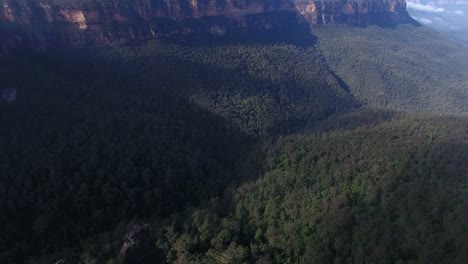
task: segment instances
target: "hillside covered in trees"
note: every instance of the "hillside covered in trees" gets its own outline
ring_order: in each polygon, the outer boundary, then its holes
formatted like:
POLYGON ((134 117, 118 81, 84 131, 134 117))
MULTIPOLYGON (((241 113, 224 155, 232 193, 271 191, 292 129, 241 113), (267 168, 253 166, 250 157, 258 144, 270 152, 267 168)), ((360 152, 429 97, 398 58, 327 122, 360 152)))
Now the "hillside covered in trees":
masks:
POLYGON ((308 135, 303 134, 284 137, 264 143, 264 155, 263 172, 258 180, 242 184, 223 198, 210 200, 200 208, 189 210, 177 217, 164 230, 160 243, 167 246, 169 261, 173 263, 431 263, 463 263, 468 257, 465 250, 467 242, 466 229, 468 154, 466 129, 468 124, 465 119, 402 115, 388 122, 357 127, 353 129, 308 135))
POLYGON ((209 43, 190 45, 158 40, 110 48, 56 49, 43 52, 19 50, 0 57, 0 89, 13 86, 17 95, 14 102, 0 101, 0 263, 54 263, 62 259, 65 263, 117 263, 128 224, 135 220, 149 224, 154 247, 161 251, 168 263, 466 263, 468 195, 468 99, 466 50, 422 27, 406 25, 395 28, 339 26, 334 35, 320 27, 313 29, 318 42, 314 45, 298 45, 283 43, 209 43))
POLYGON ((352 28, 340 25, 336 25, 333 29, 327 28, 314 28, 314 33, 318 36, 319 42, 318 46, 330 67, 348 86, 353 95, 361 101, 374 106, 381 106, 408 111, 442 113, 466 113, 468 109, 468 81, 468 59, 467 46, 460 42, 450 41, 447 36, 426 27, 416 27, 409 25, 401 25, 395 28, 368 27, 364 28, 352 28))

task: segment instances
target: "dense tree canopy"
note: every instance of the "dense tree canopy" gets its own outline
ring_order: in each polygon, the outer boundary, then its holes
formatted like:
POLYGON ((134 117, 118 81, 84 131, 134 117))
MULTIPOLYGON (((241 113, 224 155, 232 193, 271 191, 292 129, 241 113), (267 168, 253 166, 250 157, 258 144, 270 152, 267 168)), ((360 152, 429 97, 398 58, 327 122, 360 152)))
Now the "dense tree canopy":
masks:
MULTIPOLYGON (((50 263, 62 259, 69 263, 116 263, 127 223, 137 218, 151 225, 152 237, 171 263, 462 263, 466 260, 468 148, 466 96, 462 62, 445 70, 440 53, 427 68, 406 72, 395 65, 401 57, 386 60, 390 46, 409 42, 394 32, 375 59, 363 56, 371 47, 359 42, 371 36, 380 44, 386 29, 370 27, 341 31, 354 37, 344 38, 351 43, 337 43, 336 37, 318 29, 319 43, 315 47, 280 44, 225 44, 192 46, 156 41, 106 49, 90 47, 78 50, 58 49, 41 53, 21 51, 0 58, 0 87, 15 86, 18 100, 11 103, 0 101, 0 263, 50 263), (404 113, 391 109, 455 113, 459 116, 404 113), (429 73, 437 70, 449 79, 446 83, 429 73), (388 107, 373 108, 364 104, 388 107)), ((424 58, 410 55, 402 64, 404 68, 424 58)), ((454 61, 459 48, 449 46, 450 61, 454 61)), ((427 32, 402 28, 409 31, 431 40, 427 32)), ((415 47, 398 47, 406 55, 415 47)))
POLYGON ((434 118, 426 116, 405 116, 386 123, 324 134, 288 136, 266 144, 265 172, 259 180, 243 184, 235 191, 230 200, 213 200, 198 210, 188 210, 181 218, 176 218, 161 240, 169 245, 169 260, 175 263, 391 263, 427 263, 432 262, 463 263, 467 256, 464 248, 467 242, 466 220, 468 141, 466 120, 455 118, 434 118))

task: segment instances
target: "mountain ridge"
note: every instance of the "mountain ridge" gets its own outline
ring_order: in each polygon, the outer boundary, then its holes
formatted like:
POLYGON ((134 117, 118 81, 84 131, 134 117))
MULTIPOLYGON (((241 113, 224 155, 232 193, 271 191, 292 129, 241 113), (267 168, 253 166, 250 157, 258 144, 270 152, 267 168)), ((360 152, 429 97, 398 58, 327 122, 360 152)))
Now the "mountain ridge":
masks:
POLYGON ((133 39, 146 39, 173 36, 221 37, 236 31, 258 30, 272 32, 279 30, 290 30, 291 26, 283 23, 301 25, 306 24, 310 26, 333 23, 343 23, 363 26, 371 24, 389 25, 413 22, 406 10, 406 2, 402 0, 381 0, 377 1, 363 0, 256 0, 252 1, 232 0, 221 1, 209 0, 182 0, 176 1, 154 0, 129 1, 123 0, 109 2, 95 1, 18 0, 1 0, 0 5, 0 23, 5 26, 24 27, 30 38, 48 39, 65 38, 67 42, 91 42, 99 44, 120 43, 133 39), (63 36, 55 36, 47 29, 58 25, 63 36), (287 17, 287 19, 278 19, 278 17, 287 17))

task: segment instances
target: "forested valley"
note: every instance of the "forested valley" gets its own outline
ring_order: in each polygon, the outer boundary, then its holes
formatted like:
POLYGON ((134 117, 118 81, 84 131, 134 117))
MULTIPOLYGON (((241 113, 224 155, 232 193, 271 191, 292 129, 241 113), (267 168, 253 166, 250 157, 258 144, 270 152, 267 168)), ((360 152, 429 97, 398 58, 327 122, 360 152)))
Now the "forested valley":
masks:
MULTIPOLYGON (((157 40, 114 48, 58 49, 43 52, 19 51, 0 57, 0 87, 14 87, 17 93, 15 102, 0 101, 0 263, 98 263, 119 263, 118 256, 130 223, 148 223, 154 247, 168 263, 466 263, 468 192, 468 132, 466 74, 464 62, 436 74, 446 63, 436 61, 433 67, 417 69, 416 90, 406 89, 409 85, 394 80, 409 80, 415 73, 395 66, 381 58, 372 67, 368 57, 345 57, 348 48, 371 48, 356 44, 368 34, 379 42, 385 28, 355 29, 362 35, 340 44, 325 32, 318 32, 319 42, 312 47, 281 43, 255 44, 222 44, 190 46, 157 40), (389 66, 394 78, 381 76, 389 66), (363 65, 374 70, 367 75, 361 70, 363 65), (418 77, 431 75, 427 85, 418 77), (449 81, 438 80, 443 74, 449 81)), ((405 63, 413 64, 433 54, 428 52, 420 56, 408 57, 405 63)), ((433 49, 447 44, 420 32, 422 38, 434 39, 433 49)), ((455 60, 461 49, 450 45, 450 60, 455 60)), ((400 44, 401 36, 394 32, 389 46, 400 44)), ((433 60, 442 60, 441 53, 433 60)), ((408 55, 413 47, 406 47, 408 55)))

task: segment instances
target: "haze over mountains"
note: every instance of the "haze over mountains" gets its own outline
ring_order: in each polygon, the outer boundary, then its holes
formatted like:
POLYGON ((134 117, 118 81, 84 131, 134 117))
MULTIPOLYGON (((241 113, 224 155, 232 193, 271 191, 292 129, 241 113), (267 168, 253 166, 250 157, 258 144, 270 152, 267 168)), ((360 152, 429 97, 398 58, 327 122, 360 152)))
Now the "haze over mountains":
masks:
MULTIPOLYGON (((410 3, 400 0, 251 0, 216 1, 160 0, 0 0, 0 238, 0 263, 106 263, 111 264, 202 263, 467 263, 468 179, 468 49, 459 41, 424 25, 429 13, 442 17, 439 7, 427 2, 410 3)), ((444 13, 459 16, 457 9, 444 7, 444 13)))
POLYGON ((409 0, 407 5, 410 15, 422 24, 432 27, 443 32, 447 32, 463 40, 468 44, 468 2, 459 0, 441 1, 431 1, 409 0))

